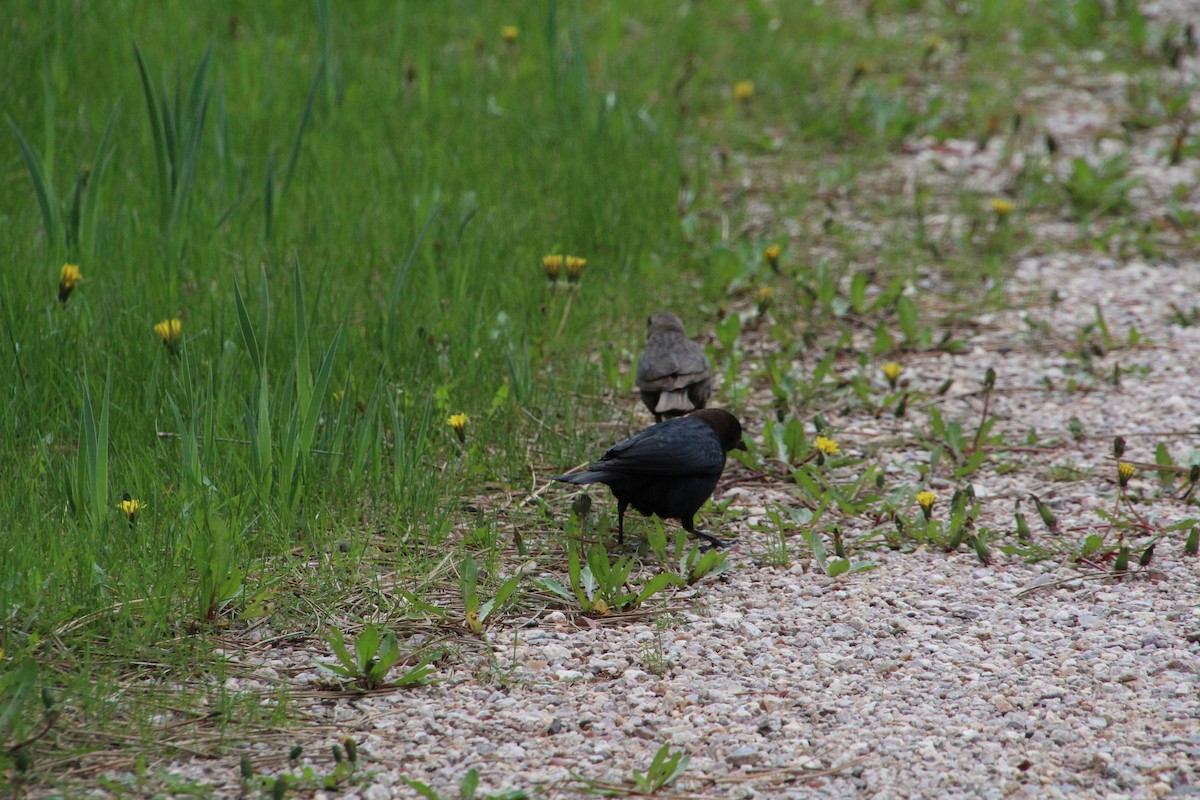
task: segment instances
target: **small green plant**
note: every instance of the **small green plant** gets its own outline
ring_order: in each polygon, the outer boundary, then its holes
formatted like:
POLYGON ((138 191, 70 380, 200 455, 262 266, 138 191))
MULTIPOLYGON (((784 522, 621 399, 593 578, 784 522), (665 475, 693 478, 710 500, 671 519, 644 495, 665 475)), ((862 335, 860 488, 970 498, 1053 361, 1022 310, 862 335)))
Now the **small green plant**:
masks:
POLYGON ((680 751, 672 754, 670 744, 666 743, 656 753, 645 773, 634 768, 629 779, 619 783, 587 778, 571 773, 582 789, 589 794, 610 797, 636 795, 652 795, 669 786, 685 773, 691 758, 680 751))
POLYGON ((436 671, 431 664, 439 654, 428 655, 398 678, 390 682, 386 680, 387 674, 402 656, 394 632, 388 631, 382 634, 378 626, 368 623, 355 640, 352 651, 346 647, 342 632, 334 627, 326 637, 340 664, 319 663, 319 667, 342 682, 354 683, 364 689, 399 688, 425 685, 432 682, 429 676, 436 671))
POLYGON ((1127 155, 1121 154, 1107 159, 1094 166, 1081 156, 1073 160, 1070 173, 1061 186, 1077 220, 1085 224, 1100 216, 1121 213, 1131 208, 1128 193, 1141 182, 1138 178, 1129 176, 1129 160, 1127 155))
POLYGON ((682 751, 671 753, 669 744, 664 744, 657 752, 645 774, 636 769, 632 771, 633 782, 642 793, 652 794, 665 787, 670 785, 685 772, 690 761, 690 757, 683 754, 682 751))
POLYGON ((863 561, 853 562, 849 558, 842 557, 828 558, 826 547, 820 533, 814 527, 804 532, 803 537, 812 552, 813 562, 820 571, 831 577, 836 577, 843 574, 851 574, 868 571, 877 568, 878 564, 863 561))
POLYGON ((664 633, 668 627, 668 621, 663 615, 659 614, 654 617, 654 635, 651 641, 642 645, 642 663, 648 672, 657 675, 664 675, 672 664, 665 654, 663 643, 664 633))
MULTIPOLYGON (((359 772, 357 743, 352 737, 346 736, 338 743, 334 743, 330 749, 334 763, 333 769, 323 773, 308 764, 295 773, 288 772, 272 776, 255 772, 252 760, 247 756, 242 758, 240 771, 243 791, 257 785, 262 792, 268 793, 274 798, 283 798, 294 792, 310 794, 325 790, 334 790, 351 785, 361 786, 371 778, 372 772, 359 772)), ((294 767, 302 752, 300 745, 291 749, 288 760, 294 767)))
POLYGON ((478 592, 478 567, 472 555, 467 554, 464 558, 460 572, 460 586, 464 600, 466 625, 474 633, 479 634, 483 632, 485 624, 492 614, 502 608, 517 588, 523 575, 518 572, 502 584, 493 597, 481 604, 478 592))
POLYGON ((707 577, 718 576, 730 568, 726 553, 716 548, 701 549, 699 544, 691 540, 687 532, 681 529, 677 531, 669 548, 667 534, 660 520, 655 519, 655 525, 648 535, 648 542, 652 551, 664 569, 671 569, 686 585, 692 585, 707 577))
MULTIPOLYGON (((480 778, 478 770, 472 768, 465 774, 460 782, 458 797, 461 800, 529 800, 532 796, 527 790, 519 789, 510 789, 484 795, 477 795, 478 787, 480 778)), ((404 782, 420 796, 429 800, 445 800, 442 795, 426 784, 415 779, 403 778, 404 782)))
POLYGON ((570 589, 565 588, 555 577, 545 576, 535 580, 541 587, 570 603, 575 603, 584 614, 605 615, 614 611, 634 609, 656 594, 671 586, 681 585, 681 579, 673 574, 664 572, 654 576, 636 592, 627 590, 627 582, 634 565, 632 559, 623 555, 612 562, 605 548, 598 544, 589 548, 584 562, 580 560, 579 546, 573 538, 568 540, 568 577, 570 589))
POLYGON ((246 526, 239 532, 235 532, 221 513, 205 504, 202 510, 188 516, 185 546, 197 578, 194 597, 196 618, 213 622, 226 607, 244 593, 246 573, 240 559, 239 551, 250 526, 246 526))

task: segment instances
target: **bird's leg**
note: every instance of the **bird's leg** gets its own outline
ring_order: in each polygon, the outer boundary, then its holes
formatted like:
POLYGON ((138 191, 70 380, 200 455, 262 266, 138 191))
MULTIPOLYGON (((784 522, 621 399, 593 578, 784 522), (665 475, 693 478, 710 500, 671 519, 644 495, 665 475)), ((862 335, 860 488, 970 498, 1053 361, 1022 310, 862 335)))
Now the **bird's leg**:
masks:
POLYGON ((618 503, 618 542, 623 545, 623 516, 628 505, 627 501, 619 500, 618 503))
POLYGON ((681 523, 685 530, 690 534, 707 540, 709 546, 700 548, 706 550, 714 548, 720 548, 728 546, 730 542, 724 541, 704 531, 697 530, 694 525, 694 517, 690 518, 681 518, 681 523))

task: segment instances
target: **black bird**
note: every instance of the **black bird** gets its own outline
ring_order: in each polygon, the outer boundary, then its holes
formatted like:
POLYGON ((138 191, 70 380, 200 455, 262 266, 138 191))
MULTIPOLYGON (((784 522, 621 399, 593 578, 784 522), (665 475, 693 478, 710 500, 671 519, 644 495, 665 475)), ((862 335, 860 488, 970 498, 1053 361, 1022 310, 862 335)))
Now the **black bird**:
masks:
POLYGON ((581 485, 601 482, 609 486, 618 502, 618 541, 623 543, 623 514, 630 504, 644 515, 656 514, 661 518, 679 519, 685 530, 718 546, 725 544, 721 540, 694 527, 694 516, 714 490, 725 466, 727 452, 734 449, 745 450, 741 424, 735 416, 723 409, 702 409, 685 416, 657 423, 612 446, 602 457, 583 472, 556 476, 554 480, 581 485))
POLYGON ((648 318, 646 347, 638 362, 636 380, 643 400, 658 422, 667 417, 681 416, 695 409, 704 408, 711 392, 710 365, 702 347, 687 337, 681 320, 672 312, 660 311, 648 318))

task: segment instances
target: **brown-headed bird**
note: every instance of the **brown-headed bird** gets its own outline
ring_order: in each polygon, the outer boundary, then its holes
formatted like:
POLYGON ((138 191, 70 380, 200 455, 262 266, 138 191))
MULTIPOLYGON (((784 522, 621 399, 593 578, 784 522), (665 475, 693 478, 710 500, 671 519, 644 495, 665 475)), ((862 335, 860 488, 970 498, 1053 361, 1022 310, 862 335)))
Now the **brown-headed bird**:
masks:
POLYGON ((658 422, 665 417, 680 416, 704 407, 711 393, 710 365, 702 347, 687 337, 681 320, 671 312, 661 311, 654 314, 648 319, 646 347, 638 362, 636 380, 643 400, 658 422))
POLYGON ((583 472, 556 476, 554 480, 576 484, 606 483, 618 501, 618 541, 623 543, 623 515, 630 504, 644 515, 655 514, 664 519, 678 519, 685 530, 718 546, 725 544, 721 540, 694 527, 694 515, 713 493, 725 465, 727 452, 734 449, 746 450, 741 425, 735 416, 723 409, 702 409, 685 416, 657 423, 612 446, 602 457, 583 472))

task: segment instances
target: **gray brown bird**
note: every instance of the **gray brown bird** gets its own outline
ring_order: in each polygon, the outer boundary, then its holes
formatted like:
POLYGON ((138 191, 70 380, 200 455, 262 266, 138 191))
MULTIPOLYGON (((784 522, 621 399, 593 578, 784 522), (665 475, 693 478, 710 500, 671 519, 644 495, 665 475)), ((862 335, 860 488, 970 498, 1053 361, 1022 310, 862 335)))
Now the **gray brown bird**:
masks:
POLYGON ((713 492, 724 469, 727 451, 736 449, 745 450, 741 424, 735 416, 723 409, 702 409, 688 415, 655 424, 614 445, 584 472, 556 476, 554 480, 576 484, 606 483, 618 501, 618 541, 623 543, 623 515, 630 504, 644 515, 655 514, 664 519, 679 519, 684 529, 716 546, 725 544, 721 540, 694 527, 694 516, 713 492))
POLYGON ((648 319, 646 347, 638 362, 636 378, 642 399, 659 423, 665 417, 676 417, 704 407, 711 393, 710 365, 702 347, 687 337, 681 320, 671 312, 661 311, 654 314, 648 319))

